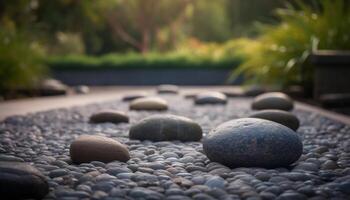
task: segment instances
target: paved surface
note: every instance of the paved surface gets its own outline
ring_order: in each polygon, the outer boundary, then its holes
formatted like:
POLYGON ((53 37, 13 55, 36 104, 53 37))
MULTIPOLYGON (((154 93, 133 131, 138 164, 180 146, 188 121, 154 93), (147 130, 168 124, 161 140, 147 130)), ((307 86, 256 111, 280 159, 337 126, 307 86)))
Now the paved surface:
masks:
MULTIPOLYGON (((50 186, 50 192, 44 199, 175 199, 179 200, 188 199, 288 199, 349 199, 350 175, 350 127, 315 112, 302 109, 303 104, 298 105, 293 112, 300 119, 301 123, 298 133, 302 139, 304 147, 303 154, 299 160, 291 166, 287 167, 271 169, 259 168, 237 168, 231 169, 218 163, 210 162, 204 153, 201 142, 181 142, 177 141, 159 142, 132 140, 128 139, 128 131, 132 125, 145 117, 160 112, 136 111, 128 111, 128 102, 123 102, 118 99, 110 99, 109 101, 97 102, 91 101, 92 104, 52 110, 19 116, 10 117, 0 123, 0 132, 1 136, 0 145, 0 160, 19 160, 30 163, 40 170, 48 181, 50 186), (94 134, 103 135, 122 142, 127 145, 132 158, 126 163, 116 161, 107 164, 95 161, 76 165, 71 162, 69 154, 69 146, 74 139, 83 134, 94 134), (114 109, 127 111, 131 119, 129 124, 89 124, 88 120, 90 115, 103 109, 114 109)), ((247 116, 253 112, 250 108, 252 98, 230 98, 227 105, 196 106, 191 99, 186 99, 179 95, 161 95, 169 102, 170 110, 160 113, 167 113, 181 115, 188 117, 199 123, 203 130, 204 136, 213 128, 226 121, 247 116)))
MULTIPOLYGON (((92 103, 96 103, 120 98, 124 95, 130 93, 141 91, 150 92, 150 93, 154 92, 154 87, 148 86, 143 87, 92 87, 90 94, 61 96, 49 97, 33 98, 0 102, 0 121, 5 119, 7 117, 15 115, 22 115, 30 113, 60 108, 67 108, 73 106, 86 105, 92 103)), ((305 110, 320 114, 322 115, 341 122, 350 125, 350 117, 307 104, 299 102, 296 102, 296 107, 305 110)), ((184 93, 189 93, 201 90, 208 90, 206 89, 214 90, 227 91, 240 93, 241 91, 240 87, 220 86, 194 87, 188 86, 190 87, 181 87, 184 93)))

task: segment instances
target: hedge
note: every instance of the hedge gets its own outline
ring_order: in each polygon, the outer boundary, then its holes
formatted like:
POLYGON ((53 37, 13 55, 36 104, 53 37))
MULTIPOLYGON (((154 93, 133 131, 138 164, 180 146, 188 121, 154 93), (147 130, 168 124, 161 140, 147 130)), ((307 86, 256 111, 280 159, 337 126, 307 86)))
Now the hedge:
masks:
POLYGON ((98 56, 75 55, 49 57, 46 61, 47 65, 53 70, 94 70, 117 69, 198 69, 232 69, 239 65, 241 61, 236 57, 226 57, 216 58, 200 56, 193 56, 166 54, 149 54, 145 55, 130 53, 128 54, 110 54, 97 57, 98 56))

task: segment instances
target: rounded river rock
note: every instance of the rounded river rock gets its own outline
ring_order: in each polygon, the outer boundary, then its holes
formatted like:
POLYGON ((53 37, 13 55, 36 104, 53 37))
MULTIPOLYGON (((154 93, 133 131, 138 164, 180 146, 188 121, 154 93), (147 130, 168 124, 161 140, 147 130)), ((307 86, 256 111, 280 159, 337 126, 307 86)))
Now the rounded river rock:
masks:
POLYGON ((202 137, 202 129, 197 123, 190 119, 185 117, 173 115, 153 115, 142 120, 133 126, 131 128, 129 134, 130 139, 146 140, 159 141, 168 141, 172 140, 189 141, 199 141, 202 137))
POLYGON ((172 94, 177 94, 179 90, 179 87, 175 85, 163 84, 165 85, 159 85, 157 89, 157 92, 161 94, 163 93, 164 95, 165 93, 172 94))
POLYGON ((2 199, 42 199, 49 191, 49 186, 44 176, 34 167, 28 164, 22 162, 18 162, 0 161, 0 193, 2 199))
POLYGON ((117 141, 107 137, 92 135, 82 135, 72 142, 70 146, 70 155, 73 162, 78 164, 81 163, 85 163, 93 161, 110 162, 116 160, 124 162, 128 161, 130 158, 129 152, 126 146, 117 141))
POLYGON ((133 100, 130 104, 129 108, 132 110, 166 110, 168 109, 168 105, 166 101, 164 99, 157 97, 143 97, 145 98, 140 98, 133 100))
POLYGON ((205 92, 198 94, 195 98, 195 104, 225 104, 227 103, 227 99, 226 95, 220 92, 205 92))
POLYGON ((121 123, 127 123, 129 122, 129 118, 125 113, 117 111, 101 111, 103 112, 96 113, 90 116, 90 123, 106 123, 108 122, 116 124, 121 123))
POLYGON ((268 167, 266 168, 287 166, 298 160, 302 153, 303 146, 300 137, 292 130, 282 125, 272 121, 254 118, 240 118, 242 119, 232 120, 220 125, 211 131, 207 137, 203 141, 203 148, 206 155, 211 161, 220 163, 230 167, 268 167))
POLYGON ((268 93, 265 93, 260 95, 256 97, 255 98, 252 104, 252 109, 256 110, 273 109, 283 110, 288 111, 292 110, 294 106, 293 104, 293 100, 287 95, 283 93, 279 92, 272 92, 268 93))
POLYGON ((298 118, 296 116, 289 112, 281 110, 261 110, 263 111, 259 111, 249 116, 249 117, 254 118, 266 119, 267 120, 273 121, 288 127, 295 131, 299 128, 300 123, 298 118))

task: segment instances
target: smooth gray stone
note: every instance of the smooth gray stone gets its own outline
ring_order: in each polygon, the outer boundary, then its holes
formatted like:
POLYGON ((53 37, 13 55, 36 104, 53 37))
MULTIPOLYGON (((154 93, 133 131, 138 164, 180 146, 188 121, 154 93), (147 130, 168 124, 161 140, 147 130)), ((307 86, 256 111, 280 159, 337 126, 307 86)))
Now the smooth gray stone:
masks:
POLYGON ((6 199, 25 199, 29 198, 40 199, 44 197, 49 191, 49 187, 48 183, 43 175, 34 167, 28 164, 21 162, 14 162, 0 161, 0 190, 1 198, 6 199))
POLYGON ((297 170, 302 171, 310 171, 315 172, 319 170, 319 166, 317 164, 308 162, 302 162, 298 164, 294 169, 294 170, 299 171, 297 170))
POLYGON ((258 112, 257 112, 249 116, 251 118, 257 118, 269 120, 281 124, 290 128, 295 131, 299 128, 300 123, 298 118, 296 116, 289 112, 281 110, 263 110, 258 112))
POLYGON ((6 161, 19 162, 23 162, 25 161, 21 158, 15 156, 9 155, 0 155, 0 161, 6 161))
POLYGON ((253 118, 240 118, 242 119, 232 120, 220 125, 211 131, 207 137, 203 141, 203 148, 205 153, 212 162, 218 162, 230 167, 235 167, 239 166, 244 167, 276 167, 287 166, 298 160, 302 153, 303 146, 300 137, 292 130, 284 126, 274 122, 266 120, 253 118))
POLYGON ((90 88, 88 86, 84 85, 78 85, 80 86, 76 86, 74 89, 75 93, 80 94, 86 94, 90 92, 90 88))
POLYGON ((142 120, 136 124, 132 126, 129 132, 129 138, 132 139, 144 140, 159 141, 173 140, 188 141, 199 141, 202 137, 202 129, 197 123, 190 119, 185 117, 166 114, 168 115, 154 115, 146 118, 142 120))
POLYGON ((247 96, 252 97, 262 94, 266 92, 266 89, 260 86, 257 85, 253 85, 249 87, 244 90, 244 95, 247 96))
POLYGON ((78 164, 83 163, 87 163, 92 161, 109 162, 117 160, 124 162, 128 161, 130 158, 129 151, 126 146, 122 144, 118 141, 113 139, 101 136, 95 135, 82 135, 73 141, 70 147, 70 155, 73 162, 78 164))
POLYGON ((63 176, 68 174, 67 170, 63 169, 57 169, 50 171, 49 176, 52 178, 63 176))
POLYGON ((220 92, 204 92, 196 95, 195 100, 195 104, 225 104, 227 103, 227 99, 226 95, 220 92))
POLYGON ((293 101, 289 96, 283 93, 279 92, 272 92, 268 93, 265 93, 258 96, 254 98, 254 100, 252 104, 252 109, 256 110, 275 109, 288 111, 292 110, 294 106, 293 101))
POLYGON ((157 97, 146 97, 142 98, 138 98, 130 102, 129 106, 130 110, 153 110, 158 111, 167 110, 168 108, 168 103, 164 99, 157 97))
POLYGON ((109 110, 105 110, 107 111, 102 111, 94 114, 90 116, 90 123, 106 123, 108 122, 116 124, 123 123, 127 123, 129 122, 129 118, 124 112, 109 110))
POLYGON ((39 88, 41 95, 46 96, 59 95, 63 95, 67 93, 69 88, 68 87, 68 86, 64 84, 60 81, 55 79, 47 79, 43 81, 40 84, 39 88))
POLYGON ((350 182, 348 179, 348 181, 341 183, 340 183, 338 187, 339 191, 340 191, 348 195, 350 195, 350 182))
POLYGON ((124 96, 123 96, 122 100, 125 101, 130 101, 140 98, 147 97, 148 94, 144 92, 139 92, 141 93, 131 93, 124 96))
POLYGON ((226 181, 222 178, 218 176, 216 176, 209 178, 205 183, 205 185, 211 188, 218 188, 222 189, 225 188, 226 181))
POLYGON ((179 87, 175 85, 163 84, 165 85, 159 85, 157 89, 157 92, 160 94, 177 94, 179 90, 179 87))
POLYGON ((304 200, 308 198, 305 195, 297 193, 287 192, 282 194, 275 199, 280 200, 304 200))

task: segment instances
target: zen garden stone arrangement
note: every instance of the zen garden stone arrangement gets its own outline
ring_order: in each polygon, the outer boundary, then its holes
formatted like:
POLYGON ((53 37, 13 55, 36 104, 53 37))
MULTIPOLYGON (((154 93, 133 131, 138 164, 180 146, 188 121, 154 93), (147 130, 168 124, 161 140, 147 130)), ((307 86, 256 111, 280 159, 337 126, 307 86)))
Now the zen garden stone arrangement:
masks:
POLYGON ((316 114, 294 108, 293 99, 282 93, 265 93, 253 99, 244 96, 229 98, 224 93, 208 92, 183 96, 178 86, 162 85, 157 90, 158 95, 141 93, 128 95, 119 100, 66 109, 60 109, 21 116, 10 117, 0 123, 0 187, 1 199, 162 199, 178 200, 187 199, 264 199, 350 199, 350 127, 316 114))

